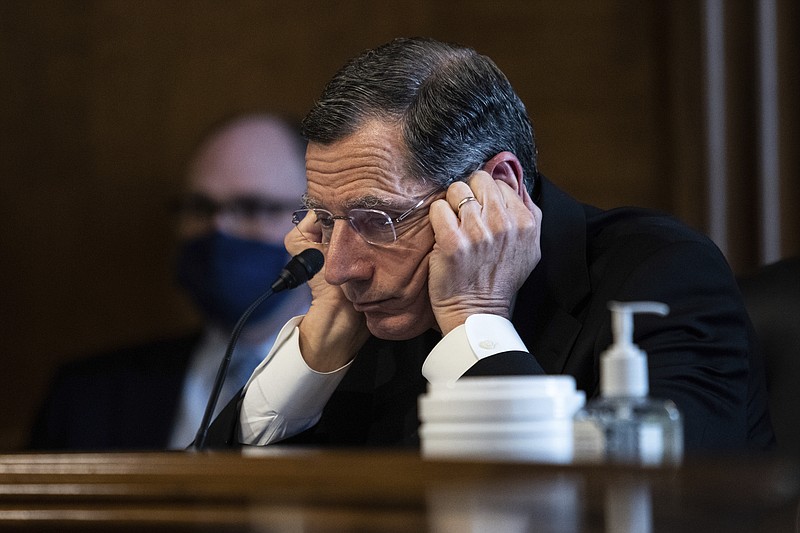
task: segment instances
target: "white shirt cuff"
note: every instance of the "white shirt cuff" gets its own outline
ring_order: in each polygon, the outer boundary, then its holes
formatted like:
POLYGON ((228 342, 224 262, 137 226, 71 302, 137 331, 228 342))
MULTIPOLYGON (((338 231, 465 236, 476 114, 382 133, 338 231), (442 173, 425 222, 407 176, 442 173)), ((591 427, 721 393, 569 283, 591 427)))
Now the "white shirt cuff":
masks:
POLYGON ((350 363, 332 372, 322 373, 309 368, 300 352, 298 326, 303 316, 291 319, 281 330, 270 353, 254 371, 245 388, 239 419, 239 441, 244 444, 263 445, 297 434, 312 426, 318 421, 323 409, 349 367, 350 363))
POLYGON ((429 382, 440 381, 456 381, 480 359, 503 352, 512 351, 528 351, 511 322, 501 316, 488 314, 477 314, 468 317, 465 323, 451 331, 436 345, 423 364, 422 374, 429 382))

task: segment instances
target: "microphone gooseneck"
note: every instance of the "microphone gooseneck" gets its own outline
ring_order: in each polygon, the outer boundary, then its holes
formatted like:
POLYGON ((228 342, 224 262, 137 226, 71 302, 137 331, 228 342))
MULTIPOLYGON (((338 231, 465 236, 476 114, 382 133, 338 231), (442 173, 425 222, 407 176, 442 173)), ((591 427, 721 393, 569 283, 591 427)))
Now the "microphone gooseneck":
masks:
POLYGON ((223 359, 220 364, 204 415, 194 441, 194 449, 199 450, 204 449, 215 408, 219 398, 235 347, 244 325, 254 310, 264 301, 274 294, 281 291, 294 288, 305 283, 321 270, 324 263, 324 255, 317 249, 310 248, 301 252, 290 260, 268 290, 256 299, 244 312, 238 320, 234 327, 223 359))

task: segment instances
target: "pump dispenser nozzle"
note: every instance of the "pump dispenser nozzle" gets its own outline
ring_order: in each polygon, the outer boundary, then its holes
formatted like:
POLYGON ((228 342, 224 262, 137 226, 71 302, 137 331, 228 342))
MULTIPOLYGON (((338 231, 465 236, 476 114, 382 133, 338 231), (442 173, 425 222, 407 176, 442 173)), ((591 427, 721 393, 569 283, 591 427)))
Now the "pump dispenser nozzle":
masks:
POLYGON ((646 354, 633 343, 633 314, 640 313, 649 313, 665 316, 669 311, 669 307, 664 303, 647 301, 637 302, 626 302, 610 301, 608 306, 612 313, 612 331, 614 338, 614 342, 603 354, 601 358, 601 375, 600 386, 602 395, 608 397, 631 396, 646 396, 649 390, 646 354))

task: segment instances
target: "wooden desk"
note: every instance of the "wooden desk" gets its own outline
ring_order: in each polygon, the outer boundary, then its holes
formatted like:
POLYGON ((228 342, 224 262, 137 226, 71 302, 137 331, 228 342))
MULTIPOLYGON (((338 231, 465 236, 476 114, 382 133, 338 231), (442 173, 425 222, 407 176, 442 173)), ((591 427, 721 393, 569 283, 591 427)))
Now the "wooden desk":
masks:
POLYGON ((205 531, 313 533, 350 531, 369 532, 563 532, 567 533, 616 531, 657 532, 799 532, 800 477, 797 464, 780 461, 689 463, 677 470, 422 460, 416 453, 367 451, 315 451, 277 448, 266 452, 225 453, 79 454, 13 454, 0 456, 0 531, 205 531))

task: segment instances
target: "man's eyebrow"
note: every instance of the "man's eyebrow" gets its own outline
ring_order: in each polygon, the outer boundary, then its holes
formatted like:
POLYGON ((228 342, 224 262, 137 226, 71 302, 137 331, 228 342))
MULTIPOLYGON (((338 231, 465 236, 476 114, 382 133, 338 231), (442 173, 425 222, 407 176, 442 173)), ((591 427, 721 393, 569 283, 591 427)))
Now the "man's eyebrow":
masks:
POLYGON ((319 208, 323 204, 316 199, 312 197, 305 192, 301 197, 301 201, 303 205, 307 208, 319 208))
POLYGON ((368 195, 361 197, 352 199, 345 202, 344 207, 348 209, 358 208, 367 209, 383 207, 389 207, 393 205, 392 201, 386 198, 382 198, 374 195, 368 195))
MULTIPOLYGON (((366 209, 391 207, 395 204, 391 200, 385 197, 380 197, 373 195, 366 195, 364 196, 348 200, 343 204, 343 208, 347 210, 357 208, 366 209)), ((311 196, 306 193, 302 198, 303 204, 308 208, 320 208, 324 206, 324 203, 318 199, 311 196)))

